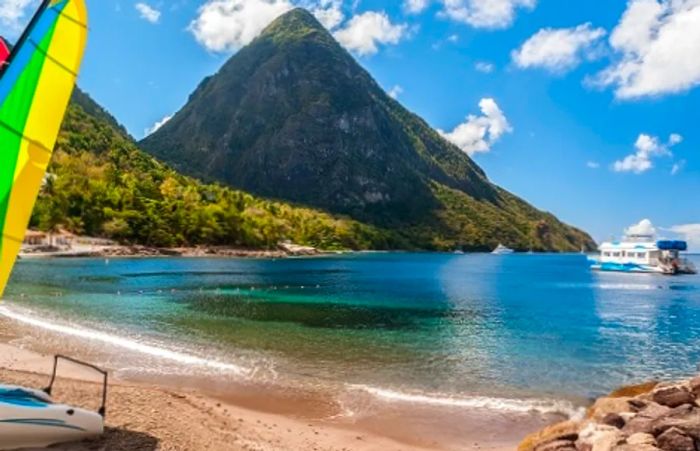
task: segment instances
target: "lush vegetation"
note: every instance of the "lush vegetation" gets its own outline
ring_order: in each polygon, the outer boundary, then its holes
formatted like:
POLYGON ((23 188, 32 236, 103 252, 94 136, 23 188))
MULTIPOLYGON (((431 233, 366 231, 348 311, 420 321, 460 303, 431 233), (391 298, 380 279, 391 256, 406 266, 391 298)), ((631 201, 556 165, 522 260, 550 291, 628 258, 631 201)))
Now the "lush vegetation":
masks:
POLYGON ((33 215, 32 226, 52 232, 60 228, 76 233, 109 238, 123 242, 165 247, 189 245, 227 245, 256 248, 270 248, 285 239, 326 249, 358 249, 391 247, 397 245, 389 233, 353 220, 337 217, 315 210, 263 199, 215 184, 205 184, 181 175, 139 150, 114 119, 81 92, 77 91, 68 110, 43 189, 33 215))

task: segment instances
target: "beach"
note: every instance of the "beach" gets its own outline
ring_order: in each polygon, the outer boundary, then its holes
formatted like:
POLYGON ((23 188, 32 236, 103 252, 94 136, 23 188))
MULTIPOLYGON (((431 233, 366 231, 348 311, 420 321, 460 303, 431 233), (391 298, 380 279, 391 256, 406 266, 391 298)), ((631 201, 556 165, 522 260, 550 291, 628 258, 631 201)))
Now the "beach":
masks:
MULTIPOLYGON (((462 437, 463 443, 446 443, 438 437, 416 434, 403 428, 400 422, 389 420, 383 433, 368 425, 334 421, 324 415, 325 408, 309 408, 308 400, 287 401, 273 407, 262 391, 256 396, 241 397, 242 403, 229 402, 208 395, 194 387, 175 388, 171 385, 160 385, 112 379, 109 385, 105 434, 99 439, 51 447, 58 450, 86 450, 105 449, 118 451, 156 450, 398 450, 454 449, 503 451, 515 449, 518 441, 513 438, 485 437, 478 434, 462 437)), ((3 319, 0 323, 4 343, 0 344, 0 382, 39 388, 46 384, 53 360, 50 355, 43 355, 12 344, 18 338, 15 334, 28 332, 25 328, 18 328, 3 319)), ((92 409, 97 407, 101 385, 88 370, 68 365, 61 369, 54 396, 57 401, 92 409)))

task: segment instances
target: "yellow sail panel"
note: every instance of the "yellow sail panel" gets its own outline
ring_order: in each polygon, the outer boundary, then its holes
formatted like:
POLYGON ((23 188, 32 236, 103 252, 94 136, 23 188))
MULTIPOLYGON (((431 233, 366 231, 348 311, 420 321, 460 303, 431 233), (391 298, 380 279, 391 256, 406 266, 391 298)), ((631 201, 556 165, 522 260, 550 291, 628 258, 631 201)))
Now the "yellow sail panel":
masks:
POLYGON ((87 38, 87 15, 84 0, 50 0, 44 4, 10 58, 8 66, 0 79, 0 158, 8 162, 7 167, 15 169, 0 175, 0 223, 2 227, 2 240, 0 244, 0 296, 4 291, 25 234, 51 155, 79 70, 87 38))

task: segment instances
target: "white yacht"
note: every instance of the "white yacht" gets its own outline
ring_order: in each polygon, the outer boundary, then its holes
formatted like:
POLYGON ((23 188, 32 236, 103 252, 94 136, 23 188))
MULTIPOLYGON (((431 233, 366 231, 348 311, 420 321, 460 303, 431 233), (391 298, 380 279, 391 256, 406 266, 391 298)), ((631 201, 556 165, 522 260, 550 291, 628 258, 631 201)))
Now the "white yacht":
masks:
POLYGON ((613 241, 604 243, 599 247, 600 253, 598 258, 590 260, 592 270, 642 273, 655 273, 671 275, 684 274, 696 274, 697 270, 691 261, 681 257, 681 252, 687 251, 687 242, 678 240, 656 240, 654 235, 628 235, 621 241, 613 241))
POLYGON ((502 244, 499 244, 491 253, 495 255, 505 255, 514 253, 514 250, 507 247, 502 244))

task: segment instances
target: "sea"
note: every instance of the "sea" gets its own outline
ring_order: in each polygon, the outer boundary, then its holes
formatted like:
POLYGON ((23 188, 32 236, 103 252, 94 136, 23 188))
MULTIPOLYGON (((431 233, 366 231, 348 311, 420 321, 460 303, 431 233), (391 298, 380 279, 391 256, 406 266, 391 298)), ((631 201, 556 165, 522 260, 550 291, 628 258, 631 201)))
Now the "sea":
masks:
MULTIPOLYGON (((700 276, 665 276, 645 274, 599 273, 590 271, 585 254, 508 255, 416 253, 353 253, 311 258, 268 259, 180 258, 94 259, 24 259, 18 262, 0 310, 0 317, 27 327, 31 332, 16 338, 20 345, 71 354, 92 347, 91 359, 114 370, 118 377, 186 381, 221 389, 231 382, 325 390, 337 394, 338 414, 355 415, 373 402, 451 409, 488 409, 492 411, 556 413, 575 417, 590 400, 622 385, 689 376, 700 370, 700 276)), ((700 255, 690 257, 700 268, 700 255)))

